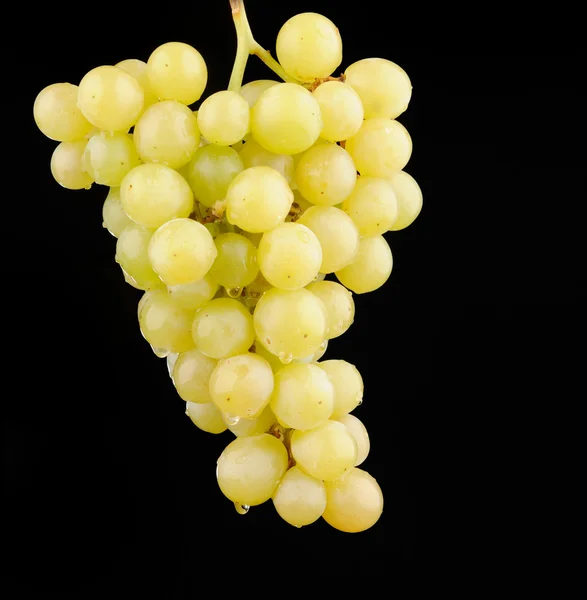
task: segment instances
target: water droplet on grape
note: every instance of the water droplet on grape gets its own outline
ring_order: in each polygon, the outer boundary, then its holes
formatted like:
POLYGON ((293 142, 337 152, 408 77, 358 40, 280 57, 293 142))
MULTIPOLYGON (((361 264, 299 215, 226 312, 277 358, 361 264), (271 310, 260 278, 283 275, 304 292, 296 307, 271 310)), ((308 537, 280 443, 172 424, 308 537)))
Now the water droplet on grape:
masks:
POLYGON ((281 362, 281 363, 286 365, 291 363, 293 360, 293 355, 289 354, 283 352, 278 355, 278 357, 281 362))
POLYGON ((225 288, 226 294, 231 298, 235 299, 241 296, 242 292, 244 288, 235 288, 231 289, 225 288))
POLYGON ((241 418, 237 416, 235 416, 228 413, 224 414, 224 419, 228 426, 234 426, 238 424, 240 422, 241 418))
POLYGON ((236 502, 234 504, 236 511, 239 515, 245 515, 249 512, 250 508, 250 506, 236 502))
POLYGON ((357 396, 357 405, 360 406, 363 404, 363 395, 362 393, 358 393, 357 396))
POLYGON ((151 347, 155 355, 159 358, 166 358, 169 354, 169 350, 158 348, 155 347, 151 345, 151 347))
POLYGON ((172 352, 168 354, 167 359, 167 364, 168 372, 170 377, 173 377, 173 371, 179 355, 178 353, 172 353, 172 352))

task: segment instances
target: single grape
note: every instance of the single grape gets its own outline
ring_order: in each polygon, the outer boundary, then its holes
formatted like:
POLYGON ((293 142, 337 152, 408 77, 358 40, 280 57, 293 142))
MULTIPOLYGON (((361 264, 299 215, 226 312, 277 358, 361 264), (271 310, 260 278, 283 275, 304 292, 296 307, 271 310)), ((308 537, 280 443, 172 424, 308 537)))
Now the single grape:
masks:
POLYGON ((268 432, 271 427, 276 423, 276 418, 271 409, 268 405, 261 413, 259 416, 253 419, 246 419, 242 418, 235 424, 228 424, 228 429, 237 437, 249 437, 268 432))
POLYGON ((120 192, 119 188, 111 188, 104 203, 102 212, 103 220, 103 227, 107 229, 111 235, 118 238, 124 229, 133 222, 131 221, 124 211, 120 199, 120 192))
POLYGON ((84 189, 89 189, 93 183, 93 179, 86 170, 83 158, 87 140, 80 140, 71 142, 61 142, 55 149, 52 155, 50 165, 51 172, 55 180, 64 188, 73 190, 84 189))
POLYGON ((100 132, 89 139, 84 151, 84 163, 87 173, 99 184, 114 187, 120 186, 123 179, 132 169, 139 165, 140 161, 132 137, 125 133, 115 133, 111 134, 100 132))
POLYGON ((330 376, 335 390, 334 406, 332 416, 332 418, 337 420, 351 412, 361 404, 363 400, 364 390, 364 384, 361 375, 355 366, 343 360, 330 360, 319 363, 318 366, 330 376))
POLYGON ((194 424, 200 429, 208 433, 214 434, 218 434, 222 433, 228 429, 218 408, 213 403, 199 404, 187 402, 186 407, 186 413, 194 424))
POLYGON ((213 281, 208 274, 203 278, 191 283, 167 286, 168 293, 175 301, 179 305, 185 308, 196 310, 203 306, 213 298, 218 290, 218 284, 213 281))
POLYGON ((162 287, 163 283, 152 268, 148 255, 148 249, 152 236, 152 231, 148 230, 140 225, 131 222, 120 234, 116 246, 116 251, 115 260, 121 267, 125 273, 131 277, 139 289, 148 290, 162 287))
POLYGON ((246 84, 241 87, 240 93, 247 102, 250 108, 252 109, 261 94, 267 89, 279 83, 278 81, 270 80, 256 80, 246 84))
POLYGON ((232 233, 220 234, 214 241, 217 249, 217 256, 210 270, 209 276, 216 282, 228 289, 237 289, 251 284, 259 274, 259 267, 257 263, 257 250, 250 240, 242 235, 232 233))
POLYGON ((354 321, 355 311, 355 305, 352 295, 344 286, 332 281, 320 281, 309 284, 306 289, 310 291, 318 297, 324 304, 328 318, 328 339, 332 339, 340 336, 348 330, 354 321))
POLYGON ((243 139, 249 130, 250 114, 250 109, 246 100, 237 92, 225 90, 216 93, 208 97, 199 108, 197 119, 202 134, 209 143, 224 146, 229 146, 243 139))
POLYGON ((193 349, 179 354, 174 366, 172 379, 179 396, 184 400, 188 402, 205 404, 213 402, 209 392, 209 386, 211 375, 216 366, 218 361, 205 355, 197 349, 193 349))
POLYGON ((320 107, 323 121, 323 127, 320 137, 331 142, 336 142, 346 140, 356 134, 363 123, 364 113, 361 99, 355 90, 348 84, 338 81, 327 81, 319 86, 313 93, 320 107))
POLYGON ((369 454, 370 450, 370 439, 365 425, 356 417, 350 414, 347 414, 335 420, 337 420, 345 425, 357 443, 358 453, 355 467, 360 466, 365 461, 369 454))
POLYGON ((420 213, 423 205, 423 195, 420 187, 413 177, 404 171, 397 171, 388 175, 388 179, 392 185, 398 200, 399 210, 399 214, 397 219, 391 227, 391 231, 398 231, 404 229, 413 223, 420 213))
POLYGON ((294 178, 294 160, 292 156, 281 154, 275 154, 266 150, 259 144, 252 140, 249 140, 238 153, 242 160, 245 168, 257 166, 265 166, 273 168, 282 175, 290 186, 293 182, 294 178))
POLYGON ((147 72, 147 63, 138 59, 126 59, 116 64, 115 66, 125 71, 137 80, 143 91, 144 95, 143 112, 159 100, 152 90, 147 72))

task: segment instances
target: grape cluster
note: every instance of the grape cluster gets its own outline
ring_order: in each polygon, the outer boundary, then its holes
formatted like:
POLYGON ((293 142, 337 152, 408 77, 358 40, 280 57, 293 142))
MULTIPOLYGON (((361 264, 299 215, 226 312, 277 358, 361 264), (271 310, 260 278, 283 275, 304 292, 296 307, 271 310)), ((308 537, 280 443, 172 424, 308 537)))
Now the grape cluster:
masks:
MULTIPOLYGON (((375 524, 383 511, 383 494, 375 479, 358 467, 366 460, 371 444, 364 424, 350 413, 363 402, 364 383, 357 367, 343 360, 322 360, 329 340, 342 335, 354 323, 354 295, 374 291, 384 284, 392 272, 392 253, 383 234, 408 227, 422 210, 422 194, 415 180, 403 170, 412 154, 412 138, 396 118, 406 110, 413 91, 409 78, 399 66, 383 58, 356 61, 339 77, 331 76, 342 62, 342 41, 337 27, 325 16, 304 12, 287 21, 277 36, 277 59, 266 60, 286 81, 261 80, 242 85, 237 71, 228 89, 208 96, 195 112, 189 106, 201 99, 207 84, 207 65, 198 50, 184 43, 172 42, 156 48, 146 63, 134 58, 90 70, 78 85, 58 83, 41 90, 34 104, 34 119, 44 135, 59 142, 50 161, 54 179, 66 189, 83 189, 95 183, 110 187, 103 209, 104 226, 117 238, 116 259, 128 284, 144 292, 138 304, 139 329, 158 357, 165 358, 176 390, 187 405, 187 415, 202 430, 217 435, 229 429, 236 437, 218 459, 217 478, 221 490, 241 514, 271 499, 282 519, 299 528, 322 518, 344 532, 362 532, 375 524)), ((244 34, 245 14, 234 11, 240 45, 244 34)))

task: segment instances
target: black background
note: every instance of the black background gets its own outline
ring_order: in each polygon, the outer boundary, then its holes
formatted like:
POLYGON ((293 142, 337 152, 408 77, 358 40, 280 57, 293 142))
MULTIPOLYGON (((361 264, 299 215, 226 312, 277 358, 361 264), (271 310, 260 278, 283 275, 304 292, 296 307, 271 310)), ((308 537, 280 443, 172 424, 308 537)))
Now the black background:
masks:
MULTIPOLYGON (((168 5, 42 5, 34 13, 35 28, 18 30, 26 15, 12 15, 21 42, 5 41, 10 73, 2 102, 10 130, 4 141, 4 264, 2 445, 4 580, 8 599, 35 592, 35 598, 149 597, 179 599, 206 584, 229 593, 260 589, 276 594, 314 578, 373 581, 382 574, 400 582, 404 564, 415 570, 414 584, 427 580, 430 566, 513 565, 527 554, 522 545, 543 538, 548 528, 542 506, 560 464, 552 457, 561 444, 572 455, 573 437, 560 442, 559 408, 573 421, 575 391, 566 388, 577 368, 585 330, 584 140, 577 40, 571 30, 572 12, 544 26, 528 13, 519 25, 508 12, 477 5, 472 13, 414 6, 409 15, 374 0, 350 3, 322 0, 291 2, 248 1, 249 19, 259 43, 272 50, 279 27, 296 12, 320 11, 337 23, 344 41, 343 68, 362 57, 381 56, 395 61, 408 71, 415 90, 409 110, 399 118, 414 138, 414 153, 407 168, 424 192, 424 211, 408 230, 387 235, 395 258, 394 272, 384 288, 356 299, 357 317, 351 331, 331 344, 327 358, 343 358, 357 365, 366 381, 365 403, 356 412, 370 430, 373 451, 364 466, 381 482, 387 510, 378 525, 363 535, 342 535, 321 522, 298 531, 282 522, 268 504, 239 517, 215 483, 215 461, 232 435, 209 436, 191 425, 167 375, 165 362, 156 358, 140 334, 136 320, 137 291, 126 285, 114 260, 115 241, 102 226, 101 210, 106 188, 75 192, 60 188, 51 178, 48 160, 55 145, 36 129, 32 116, 33 99, 44 86, 61 80, 77 83, 90 68, 132 57, 144 59, 164 41, 186 41, 200 50, 210 68, 206 95, 227 86, 236 45, 227 1, 168 5), (30 54, 16 50, 25 41, 30 54)), ((253 56, 245 81, 273 75, 253 56)))

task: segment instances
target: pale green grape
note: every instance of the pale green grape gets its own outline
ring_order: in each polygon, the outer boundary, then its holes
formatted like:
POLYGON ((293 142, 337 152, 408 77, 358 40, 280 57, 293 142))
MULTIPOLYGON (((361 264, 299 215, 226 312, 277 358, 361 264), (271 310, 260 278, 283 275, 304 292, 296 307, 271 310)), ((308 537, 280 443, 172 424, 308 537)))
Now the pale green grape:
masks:
POLYGON ((343 478, 333 482, 326 482, 327 504, 323 517, 325 521, 338 530, 349 533, 356 533, 364 531, 372 527, 379 519, 383 511, 383 495, 380 487, 376 480, 368 473, 355 467, 343 478))
POLYGON ((335 144, 321 144, 306 151, 299 161, 296 170, 296 184, 302 196, 315 205, 325 205, 332 206, 343 202, 352 192, 355 187, 357 176, 357 170, 351 156, 346 150, 335 144))
POLYGON ((357 443, 358 453, 355 466, 360 466, 365 461, 369 454, 370 450, 370 440, 369 435, 365 426, 358 418, 350 414, 347 414, 335 420, 337 420, 345 425, 357 443))
POLYGON ((194 341, 197 347, 206 355, 217 359, 225 358, 246 352, 254 343, 255 335, 252 316, 239 301, 229 298, 219 298, 211 301, 197 311, 193 324, 192 332, 194 341))
POLYGON ((279 515, 289 524, 299 528, 313 523, 319 519, 325 511, 327 500, 325 483, 307 475, 299 467, 294 466, 287 471, 273 497, 273 503, 279 515))
POLYGON ((396 64, 388 60, 380 58, 370 58, 358 61, 349 66, 345 72, 346 82, 356 90, 362 101, 367 119, 377 117, 394 119, 403 113, 407 109, 412 93, 412 84, 406 72, 396 64))
POLYGON ((390 229, 393 231, 398 231, 404 229, 413 223, 420 213, 423 205, 423 195, 420 187, 413 177, 404 171, 398 171, 388 175, 388 179, 391 183, 393 187, 398 200, 399 210, 399 215, 396 221, 390 229))
POLYGON ((202 134, 209 143, 224 146, 229 146, 243 139, 249 130, 250 110, 248 103, 239 93, 234 91, 225 90, 216 93, 208 97, 199 108, 197 119, 202 134))
POLYGON ((158 47, 150 56, 147 63, 147 73, 152 91, 159 98, 163 100, 175 100, 185 105, 189 105, 199 100, 205 89, 208 77, 207 66, 201 54, 194 48, 185 43, 177 42, 169 42, 158 47))
POLYGON ((200 429, 208 433, 214 434, 218 434, 222 433, 228 429, 218 408, 213 403, 199 404, 188 402, 186 406, 186 413, 194 424, 200 429))
POLYGON ((318 102, 309 91, 299 85, 291 83, 281 83, 267 89, 261 94, 252 110, 251 117, 251 130, 255 141, 268 150, 276 154, 284 154, 293 155, 304 151, 311 147, 317 140, 322 129, 322 119, 318 102))
POLYGON ((95 127, 108 132, 121 132, 126 133, 137 121, 143 109, 144 101, 144 93, 138 81, 127 72, 117 67, 111 66, 100 66, 87 73, 80 82, 78 93, 78 105, 85 118, 95 127))
POLYGON ((218 236, 214 241, 217 249, 217 256, 210 270, 209 276, 216 282, 228 289, 237 289, 251 284, 256 278, 259 272, 259 267, 257 263, 257 250, 250 240, 242 235, 231 233, 227 233, 218 236))
POLYGON ((62 187, 73 190, 84 189, 89 189, 93 183, 93 179, 86 170, 83 158, 87 140, 79 140, 77 141, 60 143, 55 149, 52 155, 50 164, 51 172, 54 178, 62 187))
POLYGON ((203 278, 209 271, 217 255, 217 250, 212 237, 208 230, 199 222, 186 218, 170 220, 157 229, 153 236, 149 245, 149 258, 154 270, 167 285, 177 285, 191 283, 203 278))
POLYGON ((199 146, 200 142, 200 133, 196 117, 189 108, 177 101, 169 100, 156 103, 146 110, 139 119, 134 130, 134 141, 139 155, 143 162, 161 163, 175 169, 179 168, 189 163, 199 146))
POLYGON ((344 286, 332 281, 320 281, 309 284, 306 288, 318 297, 324 304, 328 317, 328 339, 332 339, 340 336, 348 330, 354 321, 355 311, 355 305, 352 295, 344 286))
POLYGON ((300 469, 309 475, 323 481, 333 481, 341 477, 353 468, 357 458, 357 445, 352 435, 343 424, 333 420, 329 420, 316 428, 305 431, 295 431, 291 439, 291 452, 300 469))
POLYGON ((307 290, 303 289, 288 291, 272 288, 261 297, 255 309, 254 322, 257 337, 268 351, 279 357, 284 363, 311 355, 317 351, 328 335, 328 317, 324 306, 319 298, 307 290))
POLYGON ((253 309, 257 304, 262 295, 268 290, 272 288, 271 284, 265 279, 261 273, 259 273, 256 279, 243 290, 243 300, 245 304, 249 309, 253 309))
POLYGON ((338 29, 333 22, 326 17, 317 13, 307 12, 296 15, 288 20, 279 31, 276 44, 276 51, 278 60, 287 73, 293 77, 303 82, 311 82, 315 79, 329 77, 342 62, 342 40, 338 29))
POLYGON ((211 376, 210 383, 210 394, 213 400, 223 413, 231 416, 250 419, 258 417, 269 403, 274 387, 274 377, 269 363, 262 357, 252 353, 246 353, 224 359, 219 361, 211 376))
POLYGON ((87 173, 93 178, 96 183, 112 187, 119 187, 126 174, 140 163, 138 155, 132 137, 125 133, 115 133, 111 134, 100 132, 89 139, 84 151, 84 163, 87 173))
POLYGON ((383 286, 391 274, 393 266, 393 259, 390 247, 382 236, 375 236, 371 237, 365 237, 360 240, 357 256, 353 262, 341 270, 335 272, 336 276, 343 285, 355 293, 360 294, 371 292, 383 286))
POLYGON ((236 176, 230 185, 226 194, 226 215, 228 222, 250 233, 257 233, 269 231, 284 221, 290 210, 293 200, 293 194, 285 179, 278 171, 266 166, 257 166, 245 170, 236 176))
POLYGON ((359 173, 364 176, 387 177, 395 171, 402 170, 409 161, 412 153, 412 140, 406 128, 398 121, 382 118, 372 118, 364 121, 362 126, 356 135, 347 140, 345 148, 352 157, 359 173))
POLYGON ((206 145, 197 150, 192 160, 187 167, 186 178, 198 201, 209 209, 217 202, 225 199, 229 186, 233 180, 244 168, 243 163, 238 153, 231 148, 210 145, 206 145))
POLYGON ((92 129, 92 125, 83 115, 77 106, 78 92, 78 87, 69 83, 57 83, 45 87, 37 96, 34 103, 33 111, 34 119, 41 132, 50 139, 61 142, 71 142, 85 138, 92 129))
POLYGON ((334 405, 332 416, 333 419, 339 419, 346 414, 350 413, 362 403, 364 392, 364 385, 363 380, 357 368, 353 365, 343 360, 330 360, 319 363, 318 366, 329 375, 333 383, 335 392, 334 405))
POLYGON ((284 365, 278 357, 267 350, 259 340, 256 340, 252 351, 256 354, 264 358, 270 365, 273 372, 275 373, 281 369, 284 365))
POLYGON ((313 231, 320 243, 322 250, 322 263, 320 267, 320 273, 325 274, 332 273, 346 267, 356 258, 359 246, 359 234, 356 226, 348 215, 336 207, 312 206, 305 211, 298 222, 313 231))
POLYGON ((216 360, 206 356, 197 349, 193 349, 179 354, 174 366, 172 379, 179 396, 184 400, 188 402, 205 404, 213 401, 209 392, 209 386, 211 375, 217 364, 216 360))
POLYGON ((259 416, 253 419, 239 419, 238 423, 234 424, 228 424, 228 429, 237 437, 248 437, 262 434, 268 432, 271 427, 275 424, 276 418, 271 409, 268 405, 261 413, 259 416))
POLYGON ((240 151, 239 154, 243 162, 245 168, 257 166, 267 166, 272 168, 279 172, 286 180, 289 186, 293 183, 294 177, 294 160, 292 156, 283 154, 275 154, 266 150, 259 144, 252 140, 246 143, 240 151))
POLYGON ((156 229, 171 219, 187 217, 191 214, 194 205, 193 194, 185 179, 178 173, 165 165, 148 163, 136 167, 126 175, 120 186, 121 200, 124 210, 132 220, 150 229, 156 229))
POLYGON ((213 281, 208 275, 196 281, 191 283, 167 286, 168 293, 181 307, 195 310, 202 307, 214 297, 218 290, 218 284, 213 281))
POLYGON ((132 278, 138 289, 147 290, 162 287, 163 283, 153 270, 148 255, 148 251, 149 243, 152 237, 152 231, 148 230, 140 225, 131 222, 120 232, 116 246, 116 251, 115 260, 120 265, 124 272, 132 278))
POLYGON ((267 89, 279 83, 278 81, 270 80, 256 80, 246 84, 241 87, 240 93, 247 102, 250 108, 252 109, 261 94, 267 89))
POLYGON ((288 454, 283 443, 267 433, 252 437, 240 437, 234 440, 224 451, 218 460, 217 475, 219 486, 223 494, 232 501, 249 506, 256 506, 270 500, 280 481, 286 473, 288 465, 288 454))
POLYGON ((272 230, 264 234, 258 248, 257 257, 262 274, 269 283, 278 288, 286 290, 294 290, 304 287, 317 276, 322 262, 322 250, 317 237, 310 229, 303 225, 296 223, 283 223, 272 230))
POLYGON ((111 188, 105 201, 103 207, 102 215, 103 217, 103 225, 114 237, 118 238, 124 229, 132 223, 132 222, 126 214, 120 201, 120 192, 119 188, 111 188))
POLYGON ((138 59, 126 59, 116 64, 115 66, 127 72, 138 81, 143 91, 144 95, 143 112, 150 106, 158 101, 157 97, 152 91, 147 72, 147 63, 138 59))
POLYGON ((320 85, 313 93, 320 106, 323 122, 323 128, 321 132, 321 137, 331 142, 336 142, 346 140, 356 134, 362 125, 364 117, 364 111, 361 99, 355 90, 349 84, 338 81, 327 81, 320 85))
POLYGON ((353 192, 344 202, 342 208, 351 218, 356 225, 361 236, 371 236, 380 235, 389 230, 397 220, 399 212, 398 201, 392 185, 388 180, 375 177, 363 176, 357 179, 357 184, 353 192))

